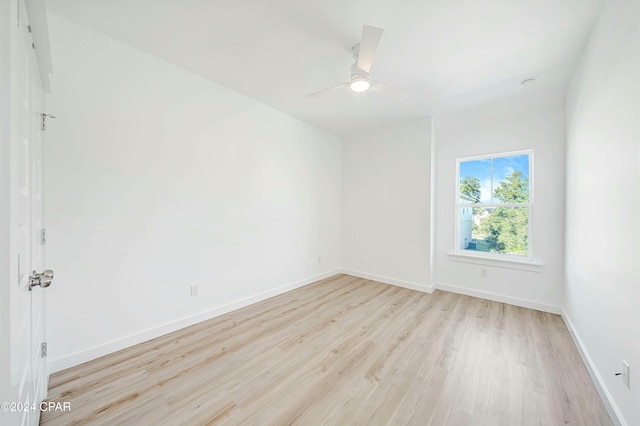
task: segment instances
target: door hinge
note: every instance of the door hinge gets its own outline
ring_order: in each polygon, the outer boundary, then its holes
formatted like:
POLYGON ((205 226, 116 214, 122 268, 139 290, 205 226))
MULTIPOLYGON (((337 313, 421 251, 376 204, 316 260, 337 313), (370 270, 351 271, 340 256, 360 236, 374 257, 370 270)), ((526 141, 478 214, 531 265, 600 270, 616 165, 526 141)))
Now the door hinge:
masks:
POLYGON ((46 130, 46 122, 47 118, 55 118, 57 117, 53 114, 49 114, 43 113, 41 115, 41 130, 46 130))
POLYGON ((47 342, 42 342, 41 345, 41 357, 43 358, 47 357, 47 342))
POLYGON ((47 234, 46 232, 47 230, 43 228, 42 230, 41 228, 41 237, 40 241, 41 245, 45 245, 47 241, 47 234))

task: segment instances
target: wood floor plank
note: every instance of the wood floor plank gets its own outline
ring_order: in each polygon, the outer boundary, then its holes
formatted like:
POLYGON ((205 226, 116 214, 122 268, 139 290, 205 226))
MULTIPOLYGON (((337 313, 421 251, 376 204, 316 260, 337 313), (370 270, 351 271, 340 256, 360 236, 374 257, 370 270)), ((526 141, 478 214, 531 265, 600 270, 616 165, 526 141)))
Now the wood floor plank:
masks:
POLYGON ((560 316, 437 290, 427 294, 341 274, 52 375, 48 401, 71 403, 71 412, 43 412, 42 425, 102 424, 277 425, 485 425, 607 425, 612 424, 560 316))

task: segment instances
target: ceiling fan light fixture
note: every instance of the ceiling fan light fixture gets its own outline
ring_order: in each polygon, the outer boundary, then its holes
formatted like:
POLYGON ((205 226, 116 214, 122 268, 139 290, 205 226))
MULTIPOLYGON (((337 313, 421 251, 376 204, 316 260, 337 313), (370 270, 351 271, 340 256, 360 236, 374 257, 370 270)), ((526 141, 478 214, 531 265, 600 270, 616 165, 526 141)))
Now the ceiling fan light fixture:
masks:
POLYGON ((359 76, 353 78, 350 83, 350 88, 353 92, 360 93, 365 91, 369 89, 370 87, 370 82, 368 78, 363 76, 359 76))

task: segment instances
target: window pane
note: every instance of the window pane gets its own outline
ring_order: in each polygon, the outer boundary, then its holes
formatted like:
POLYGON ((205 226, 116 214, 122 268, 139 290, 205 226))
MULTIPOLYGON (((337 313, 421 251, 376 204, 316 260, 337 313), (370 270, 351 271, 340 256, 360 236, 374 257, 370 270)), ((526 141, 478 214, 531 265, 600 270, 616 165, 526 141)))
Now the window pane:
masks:
POLYGON ((528 256, 528 221, 529 209, 525 207, 506 207, 480 208, 462 207, 460 211, 459 236, 459 249, 480 252, 489 252, 524 256, 528 256))
POLYGON ((506 157, 501 157, 493 159, 493 165, 492 188, 493 192, 492 203, 524 203, 529 202, 529 154, 506 157))
POLYGON ((460 203, 486 202, 490 202, 491 198, 491 159, 477 160, 464 162, 460 162, 459 166, 460 168, 460 188, 460 203))

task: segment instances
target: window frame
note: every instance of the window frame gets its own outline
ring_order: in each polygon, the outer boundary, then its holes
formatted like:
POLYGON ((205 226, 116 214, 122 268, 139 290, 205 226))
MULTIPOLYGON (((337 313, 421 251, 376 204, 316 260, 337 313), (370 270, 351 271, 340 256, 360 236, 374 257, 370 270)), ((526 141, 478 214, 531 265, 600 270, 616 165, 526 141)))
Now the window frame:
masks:
POLYGON ((456 159, 455 202, 455 222, 454 249, 453 254, 461 256, 479 258, 479 259, 517 261, 528 263, 534 263, 532 234, 533 226, 534 198, 534 149, 529 149, 466 157, 456 159), (527 256, 513 254, 489 252, 482 252, 467 250, 460 248, 460 213, 461 209, 469 206, 488 207, 528 207, 527 237, 527 256), (516 156, 528 154, 529 178, 529 201, 526 203, 461 203, 460 200, 460 164, 464 162, 492 159, 516 156))

